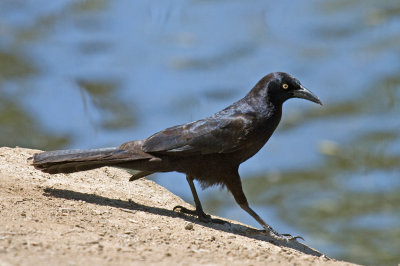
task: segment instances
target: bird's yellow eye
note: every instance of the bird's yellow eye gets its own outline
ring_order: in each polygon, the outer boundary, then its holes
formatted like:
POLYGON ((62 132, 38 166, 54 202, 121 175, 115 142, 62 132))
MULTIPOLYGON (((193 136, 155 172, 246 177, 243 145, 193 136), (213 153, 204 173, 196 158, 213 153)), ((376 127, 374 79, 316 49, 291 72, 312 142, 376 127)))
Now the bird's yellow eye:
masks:
POLYGON ((289 88, 289 85, 285 83, 282 85, 282 88, 286 90, 287 89, 289 88))

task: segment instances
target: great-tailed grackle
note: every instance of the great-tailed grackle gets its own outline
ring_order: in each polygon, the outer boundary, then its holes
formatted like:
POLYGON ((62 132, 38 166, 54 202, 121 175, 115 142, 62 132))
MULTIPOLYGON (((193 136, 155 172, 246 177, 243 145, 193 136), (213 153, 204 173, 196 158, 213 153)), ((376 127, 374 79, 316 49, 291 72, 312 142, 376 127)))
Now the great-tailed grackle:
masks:
POLYGON ((101 149, 52 151, 35 154, 33 158, 34 167, 48 173, 68 173, 87 170, 105 166, 112 166, 137 170, 140 171, 129 179, 132 181, 156 172, 166 172, 177 171, 185 174, 194 198, 196 209, 192 211, 177 205, 175 209, 187 214, 197 215, 200 220, 206 222, 215 221, 209 216, 204 213, 194 185, 193 180, 198 180, 203 188, 214 185, 226 186, 242 209, 243 209, 258 221, 269 235, 276 239, 289 241, 298 238, 287 234, 279 234, 265 222, 250 208, 242 188, 240 177, 238 173, 239 165, 254 155, 261 149, 271 136, 281 120, 282 106, 287 99, 294 98, 303 98, 322 105, 318 97, 302 86, 300 82, 291 75, 281 72, 276 72, 263 77, 245 97, 222 110, 207 118, 186 124, 171 127, 154 134, 146 139, 127 142, 118 147, 101 149))

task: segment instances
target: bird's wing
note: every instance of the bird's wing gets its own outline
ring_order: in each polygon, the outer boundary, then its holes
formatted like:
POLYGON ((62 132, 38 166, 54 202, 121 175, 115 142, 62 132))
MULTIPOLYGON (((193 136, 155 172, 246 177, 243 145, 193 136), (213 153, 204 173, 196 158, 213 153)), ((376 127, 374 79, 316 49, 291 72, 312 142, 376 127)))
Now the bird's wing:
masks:
POLYGON ((252 123, 252 116, 243 114, 238 115, 221 118, 222 117, 212 117, 196 121, 188 124, 171 127, 157 133, 151 136, 144 141, 142 148, 143 152, 156 153, 174 153, 183 155, 196 153, 198 154, 227 153, 235 151, 241 147, 249 135, 252 123))

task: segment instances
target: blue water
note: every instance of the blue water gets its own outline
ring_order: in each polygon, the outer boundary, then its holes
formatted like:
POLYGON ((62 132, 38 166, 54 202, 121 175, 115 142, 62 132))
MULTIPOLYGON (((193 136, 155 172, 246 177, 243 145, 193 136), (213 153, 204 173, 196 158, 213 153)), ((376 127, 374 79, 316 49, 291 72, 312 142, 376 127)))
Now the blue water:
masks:
MULTIPOLYGON (((278 231, 303 236, 308 244, 336 258, 367 264, 395 264, 400 262, 400 118, 400 8, 397 0, 367 1, 346 0, 276 1, 194 1, 167 0, 163 1, 38 1, 8 1, 0 1, 0 145, 47 149, 70 148, 90 148, 114 146, 126 141, 144 138, 163 128, 199 119, 218 111, 245 95, 262 76, 273 71, 288 71, 323 100, 323 107, 301 100, 292 100, 285 103, 282 124, 263 150, 240 167, 244 189, 252 206, 278 231)), ((205 209, 210 213, 238 220, 258 227, 257 223, 236 205, 231 195, 223 190, 213 188, 200 193, 205 209)), ((183 176, 175 173, 152 176, 156 181, 191 202, 190 191, 183 176)))

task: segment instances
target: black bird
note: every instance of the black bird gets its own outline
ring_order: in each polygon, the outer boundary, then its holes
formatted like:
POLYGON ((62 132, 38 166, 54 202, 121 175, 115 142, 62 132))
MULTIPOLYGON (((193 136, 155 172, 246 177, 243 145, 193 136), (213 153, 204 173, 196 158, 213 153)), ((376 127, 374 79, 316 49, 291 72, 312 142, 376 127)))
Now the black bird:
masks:
POLYGON ((44 152, 33 155, 33 166, 41 171, 53 174, 58 173, 68 173, 88 170, 104 166, 112 166, 137 170, 139 171, 129 179, 133 181, 156 172, 166 172, 177 171, 185 174, 194 198, 196 210, 189 210, 181 206, 177 206, 173 209, 183 213, 195 215, 203 222, 219 222, 204 213, 194 185, 193 180, 198 180, 203 188, 214 185, 225 186, 233 195, 239 206, 257 220, 267 233, 275 239, 289 241, 298 238, 287 234, 279 234, 274 230, 250 208, 242 187, 238 169, 240 164, 250 158, 261 149, 271 136, 281 120, 282 106, 285 101, 291 98, 302 98, 322 105, 320 99, 308 90, 295 78, 287 73, 277 72, 264 76, 246 96, 233 104, 209 117, 193 122, 168 128, 153 135, 144 140, 131 141, 114 148, 83 150, 68 150, 44 152))

